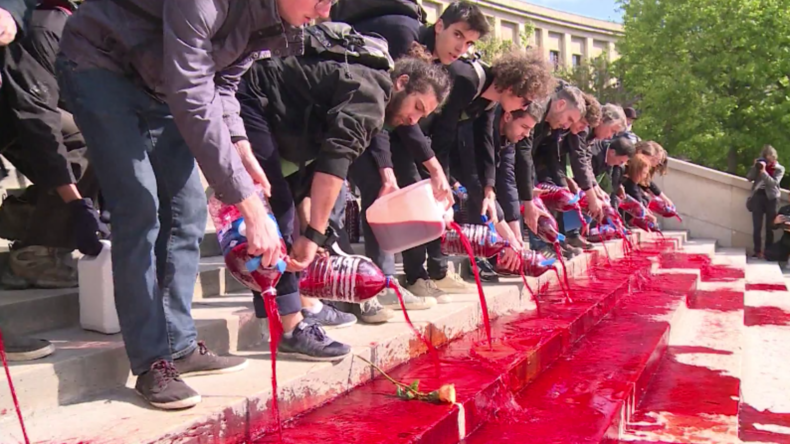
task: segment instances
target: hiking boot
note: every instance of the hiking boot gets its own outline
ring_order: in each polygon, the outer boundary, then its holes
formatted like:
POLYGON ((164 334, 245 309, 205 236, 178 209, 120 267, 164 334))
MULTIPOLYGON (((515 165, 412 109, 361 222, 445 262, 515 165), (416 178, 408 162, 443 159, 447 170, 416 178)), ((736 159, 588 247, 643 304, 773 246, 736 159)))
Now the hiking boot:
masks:
POLYGON ((443 279, 435 281, 436 287, 445 293, 454 294, 465 294, 476 293, 477 290, 476 285, 468 283, 462 279, 460 275, 448 269, 446 276, 443 279))
POLYGON ((4 337, 4 344, 7 360, 13 362, 17 362, 30 361, 44 358, 54 353, 55 347, 48 340, 34 338, 26 336, 21 336, 9 335, 4 337))
POLYGON ((201 402, 201 396, 181 379, 175 365, 170 361, 161 360, 154 363, 150 370, 138 376, 135 386, 135 391, 154 407, 165 410, 174 410, 190 408, 201 402))
MULTIPOLYGON (((403 287, 394 279, 392 281, 398 288, 404 301, 404 305, 407 310, 424 310, 429 309, 437 304, 437 297, 443 295, 430 280, 420 279, 407 289, 403 287)), ((401 306, 396 293, 392 288, 385 288, 378 296, 379 302, 385 307, 395 310, 401 310, 401 306)))
POLYGON ((3 274, 1 281, 7 288, 16 289, 26 289, 32 287, 45 289, 64 288, 73 288, 78 286, 77 266, 70 250, 45 247, 41 246, 28 246, 10 251, 9 268, 3 274))
POLYGON ((322 303, 321 309, 318 313, 314 313, 304 307, 301 311, 304 319, 313 319, 326 329, 341 328, 352 326, 357 323, 357 319, 352 313, 344 313, 334 306, 328 303, 322 303))
POLYGON ((278 354, 282 356, 311 361, 338 361, 350 355, 351 351, 350 346, 333 340, 327 336, 323 328, 314 319, 306 319, 299 323, 292 333, 291 337, 286 337, 284 334, 278 346, 278 354))
MULTIPOLYGON (((483 258, 474 258, 478 268, 480 280, 483 282, 499 282, 499 277, 494 268, 488 260, 483 258)), ((473 276, 474 272, 470 261, 467 266, 470 276, 473 276)))
POLYGON ((232 356, 222 357, 215 354, 208 349, 203 341, 199 341, 196 349, 190 354, 181 358, 174 360, 174 364, 179 374, 187 376, 198 376, 228 373, 239 371, 247 367, 247 361, 243 358, 232 356))
POLYGON ((566 238, 566 244, 573 247, 583 250, 591 250, 594 246, 589 242, 587 242, 583 237, 576 235, 578 236, 570 236, 566 238))
POLYGON ((561 249, 564 257, 568 260, 572 259, 584 253, 584 251, 580 248, 569 245, 566 241, 561 244, 561 249))

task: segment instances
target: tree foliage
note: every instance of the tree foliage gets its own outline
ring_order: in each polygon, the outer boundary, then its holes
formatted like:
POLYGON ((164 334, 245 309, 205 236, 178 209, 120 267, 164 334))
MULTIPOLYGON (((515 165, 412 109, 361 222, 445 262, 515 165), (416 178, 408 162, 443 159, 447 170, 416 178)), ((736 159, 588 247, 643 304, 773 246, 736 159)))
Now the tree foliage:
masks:
POLYGON ((603 53, 598 57, 584 62, 580 65, 573 67, 559 66, 555 72, 556 77, 562 79, 595 96, 602 104, 609 103, 615 103, 625 106, 630 106, 634 103, 635 99, 624 87, 620 81, 622 66, 618 63, 609 61, 608 53, 603 53))
POLYGON ((696 163, 742 175, 763 145, 769 143, 778 148, 780 160, 790 161, 790 99, 790 0, 622 0, 625 34, 618 44, 623 70, 624 86, 639 97, 640 118, 635 125, 635 130, 641 137, 658 141, 673 155, 682 155, 696 163))
POLYGON ((482 39, 476 43, 474 48, 476 52, 480 53, 482 60, 488 63, 492 63, 495 58, 499 55, 519 47, 526 47, 530 37, 534 31, 534 26, 528 22, 525 25, 525 30, 520 33, 518 42, 514 42, 510 40, 501 39, 491 34, 482 39))

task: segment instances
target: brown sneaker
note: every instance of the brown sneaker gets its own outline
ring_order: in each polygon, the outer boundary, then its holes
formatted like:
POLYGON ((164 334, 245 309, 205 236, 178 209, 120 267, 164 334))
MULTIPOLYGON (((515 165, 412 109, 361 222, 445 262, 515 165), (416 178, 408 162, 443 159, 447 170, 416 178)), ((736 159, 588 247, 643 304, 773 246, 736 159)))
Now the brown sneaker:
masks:
POLYGON ((435 281, 436 287, 444 293, 455 294, 477 294, 477 289, 476 285, 468 283, 458 274, 450 270, 449 270, 443 279, 435 281))
POLYGON ((172 362, 161 360, 153 364, 150 370, 138 376, 135 386, 135 391, 154 407, 165 410, 174 410, 190 408, 195 406, 201 402, 201 395, 185 383, 179 375, 178 371, 172 362))
POLYGON ((182 358, 177 359, 173 362, 179 374, 186 376, 198 376, 228 373, 239 371, 247 367, 247 361, 243 358, 232 356, 223 357, 215 354, 208 349, 203 341, 199 341, 198 346, 192 353, 182 358))

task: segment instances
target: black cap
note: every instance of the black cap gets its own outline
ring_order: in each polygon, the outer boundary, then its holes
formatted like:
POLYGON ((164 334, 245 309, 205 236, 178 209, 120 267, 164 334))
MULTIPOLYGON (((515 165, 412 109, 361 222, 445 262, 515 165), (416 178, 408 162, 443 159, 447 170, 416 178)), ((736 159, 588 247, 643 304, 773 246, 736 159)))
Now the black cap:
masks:
POLYGON ((624 110, 625 116, 626 118, 635 120, 638 118, 635 109, 631 107, 625 107, 624 110))

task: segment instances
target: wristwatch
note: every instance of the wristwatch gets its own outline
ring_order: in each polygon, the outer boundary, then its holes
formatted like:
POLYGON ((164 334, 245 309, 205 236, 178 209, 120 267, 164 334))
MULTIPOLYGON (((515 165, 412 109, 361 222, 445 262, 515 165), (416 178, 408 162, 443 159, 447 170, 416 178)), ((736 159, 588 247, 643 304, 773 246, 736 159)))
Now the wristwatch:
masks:
POLYGON ((331 226, 328 226, 325 232, 322 233, 312 227, 313 226, 308 225, 303 235, 307 239, 320 247, 327 248, 336 242, 337 236, 334 230, 331 226))

